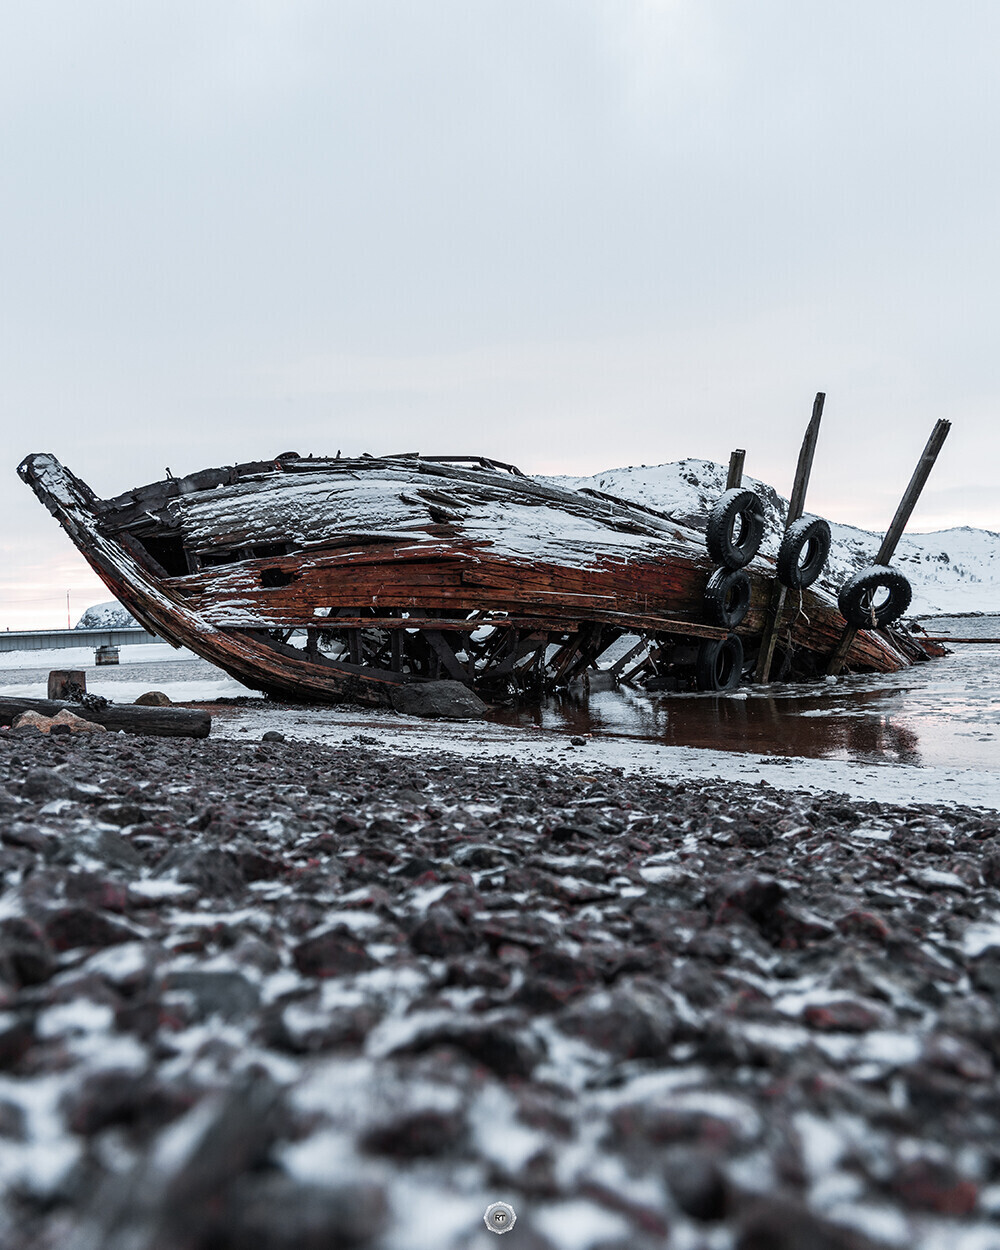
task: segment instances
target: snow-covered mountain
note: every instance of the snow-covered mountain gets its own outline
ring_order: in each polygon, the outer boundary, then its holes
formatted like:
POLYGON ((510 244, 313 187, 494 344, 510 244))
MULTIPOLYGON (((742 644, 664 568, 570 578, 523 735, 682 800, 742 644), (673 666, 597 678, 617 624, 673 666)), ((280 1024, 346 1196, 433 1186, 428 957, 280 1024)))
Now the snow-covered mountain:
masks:
MULTIPOLYGON (((910 581, 914 592, 909 615, 972 612, 1000 612, 1000 533, 966 527, 923 534, 907 534, 901 539, 892 562, 910 581)), ((591 488, 668 514, 679 522, 703 533, 711 508, 725 488, 728 466, 694 458, 657 466, 613 469, 587 477, 548 477, 541 479, 566 489, 591 488)), ((818 584, 835 596, 849 576, 873 561, 883 536, 828 519, 832 530, 831 556, 818 584)), ((788 503, 773 487, 745 475, 743 485, 756 491, 763 501, 767 523, 761 553, 775 557, 777 553, 788 503)))
POLYGON ((119 628, 142 628, 139 624, 123 605, 114 600, 91 606, 84 612, 75 626, 76 630, 119 628))

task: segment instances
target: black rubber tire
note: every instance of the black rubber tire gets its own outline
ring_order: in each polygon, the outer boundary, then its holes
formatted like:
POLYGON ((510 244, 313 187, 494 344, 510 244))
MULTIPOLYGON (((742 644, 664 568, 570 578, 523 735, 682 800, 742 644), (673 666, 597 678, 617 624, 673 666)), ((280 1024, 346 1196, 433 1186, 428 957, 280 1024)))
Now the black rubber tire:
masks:
POLYGON ((706 542, 709 553, 716 563, 731 569, 740 569, 750 562, 758 552, 764 533, 764 509, 761 500, 753 490, 735 488, 725 492, 713 507, 706 527, 706 542), (741 526, 739 542, 733 541, 737 521, 741 526))
POLYGON ((741 623, 749 610, 751 599, 751 583, 749 577, 743 569, 718 568, 714 571, 708 580, 705 591, 705 601, 710 623, 732 630, 741 623))
POLYGON ((725 639, 706 639, 700 646, 696 663, 696 682, 699 690, 722 692, 734 689, 740 684, 744 657, 742 643, 738 635, 730 633, 725 639))
POLYGON ((871 598, 879 588, 889 591, 887 600, 874 610, 874 627, 879 628, 890 624, 902 616, 909 606, 912 596, 911 585, 904 575, 891 567, 874 565, 863 569, 848 580, 841 589, 838 598, 838 605, 842 615, 849 624, 858 628, 872 628, 871 598))
POLYGON ((782 540, 777 559, 777 575, 780 582, 788 588, 799 589, 808 587, 819 577, 828 558, 832 542, 829 524, 821 518, 802 516, 788 527, 782 540), (804 563, 800 563, 803 553, 808 557, 804 563))

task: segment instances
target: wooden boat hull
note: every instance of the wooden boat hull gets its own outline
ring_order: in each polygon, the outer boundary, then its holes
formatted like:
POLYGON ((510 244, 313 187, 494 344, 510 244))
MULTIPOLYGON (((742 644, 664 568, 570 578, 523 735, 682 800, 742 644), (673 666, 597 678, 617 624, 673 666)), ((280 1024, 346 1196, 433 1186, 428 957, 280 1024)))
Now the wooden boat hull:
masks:
MULTIPOLYGON (((148 628, 176 646, 185 646, 252 688, 291 699, 389 704, 398 685, 449 676, 494 694, 570 682, 627 633, 645 643, 644 659, 629 672, 648 677, 690 662, 691 649, 728 631, 706 622, 702 597, 712 566, 701 535, 658 513, 593 493, 560 491, 488 461, 453 463, 409 457, 317 460, 292 456, 173 478, 103 501, 48 453, 28 456, 18 469, 114 595, 148 628)), ((844 622, 830 596, 809 589, 782 616, 780 643, 792 675, 812 675, 836 644, 844 622)), ((848 658, 849 667, 893 672, 917 658, 914 649, 884 631, 859 631, 848 658)), ((747 567, 752 586, 751 608, 738 630, 749 653, 760 636, 775 568, 763 556, 747 567)))

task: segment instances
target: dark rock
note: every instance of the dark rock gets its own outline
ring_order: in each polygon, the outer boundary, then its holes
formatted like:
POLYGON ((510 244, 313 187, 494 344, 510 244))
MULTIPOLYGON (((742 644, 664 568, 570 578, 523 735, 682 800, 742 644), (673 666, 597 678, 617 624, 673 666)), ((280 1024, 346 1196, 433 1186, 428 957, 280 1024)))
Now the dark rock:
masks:
POLYGON ((91 872, 71 872, 66 879, 64 890, 67 899, 97 909, 122 913, 127 909, 128 899, 128 890, 121 882, 110 880, 91 872))
POLYGON ((764 1198, 751 1202, 741 1215, 734 1250, 888 1250, 883 1243, 875 1242, 855 1230, 833 1224, 813 1214, 802 1206, 776 1198, 764 1198))
POLYGON ((419 856, 407 860, 398 868, 398 875, 404 878, 414 880, 427 872, 434 870, 437 866, 435 862, 424 857, 419 856))
POLYGON ((415 952, 433 957, 447 957, 470 951, 478 944, 475 932, 460 921, 449 908, 437 905, 431 907, 427 914, 410 935, 410 944, 415 952))
POLYGON ((54 770, 46 767, 33 767, 27 774, 22 785, 22 797, 38 801, 46 801, 54 799, 76 797, 77 789, 74 783, 54 770))
POLYGON ((973 1212, 978 1202, 977 1184, 962 1177, 950 1164, 920 1157, 905 1163, 894 1173, 891 1185, 893 1192, 910 1208, 944 1215, 967 1216, 973 1212))
POLYGON ((100 806, 97 812, 98 818, 103 822, 124 826, 142 823, 148 818, 145 809, 135 803, 126 801, 111 801, 100 806))
POLYGON ((481 718, 488 710, 488 706, 470 689, 459 681, 445 680, 400 685, 392 688, 391 697, 394 709, 398 712, 409 715, 455 719, 481 718))
POLYGON ((191 851, 181 847, 175 852, 171 852, 157 866, 157 875, 165 875, 172 870, 179 882, 194 885, 206 896, 223 898, 235 896, 243 892, 245 884, 236 857, 232 852, 209 848, 191 851))
POLYGON ((436 1156, 450 1152, 462 1142, 466 1128, 464 1116, 460 1111, 443 1111, 427 1109, 404 1114, 369 1129, 362 1135, 360 1146, 369 1153, 405 1158, 436 1156))
POLYGON ((213 1233, 212 1250, 312 1250, 352 1250, 356 1247, 369 1246, 385 1227, 389 1217, 389 1206, 383 1188, 372 1182, 337 1183, 333 1178, 329 1185, 306 1184, 275 1170, 252 1176, 241 1176, 227 1192, 224 1208, 213 1233))
POLYGON ((941 1034, 935 1034, 926 1040, 923 1055, 925 1062, 944 1071, 952 1072, 970 1081, 987 1081, 993 1076, 993 1064, 989 1055, 977 1045, 964 1039, 941 1034))
POLYGON ((0 1070, 6 1070, 15 1067, 28 1051, 34 1040, 35 1034, 33 1021, 27 1014, 11 1012, 0 1012, 0 1070))
POLYGON ((87 1076, 82 1084, 63 1101, 62 1110, 71 1131, 87 1137, 115 1125, 124 1126, 144 1136, 170 1122, 189 1109, 194 1100, 194 1094, 186 1094, 178 1087, 169 1087, 158 1082, 152 1074, 113 1070, 103 1070, 87 1076))
POLYGON ((297 945, 292 952, 295 966, 302 975, 324 978, 346 975, 375 968, 376 964, 362 944, 346 931, 332 930, 305 940, 297 945))
POLYGON ((992 945, 987 947, 969 962, 969 975, 973 985, 978 989, 995 996, 1000 996, 1000 946, 992 945))
POLYGON ((845 999, 821 1004, 811 1004, 802 1011, 802 1020, 808 1026, 822 1032, 845 1032, 860 1033, 884 1027, 890 1020, 884 1009, 873 1003, 864 1003, 854 1000, 845 999))
POLYGON ((51 949, 42 930, 34 923, 22 917, 8 917, 0 922, 0 978, 16 987, 30 986, 45 982, 53 975, 56 966, 51 949))
POLYGON ((728 1213, 728 1187, 725 1177, 714 1156, 707 1151, 685 1147, 673 1147, 667 1153, 665 1161, 665 1176, 672 1195, 682 1211, 696 1220, 710 1222, 725 1219, 728 1213))
POLYGON ((564 1031, 581 1038, 619 1060, 638 1058, 664 1058, 676 1030, 676 1019, 669 1003, 652 983, 642 985, 635 983, 608 991, 602 991, 575 1002, 559 1019, 560 1026, 564 1031))
POLYGON ((734 917, 734 913, 741 913, 759 925, 769 925, 774 923, 777 910, 784 897, 784 888, 772 878, 748 874, 726 875, 719 881, 713 892, 716 911, 715 916, 716 923, 725 923, 734 917))
POLYGON ((261 742, 280 743, 286 740, 284 734, 278 731, 272 730, 268 730, 262 735, 261 742))
POLYGON ((27 1140, 27 1119, 23 1107, 17 1103, 6 1100, 0 1100, 0 1138, 21 1142, 27 1140))
POLYGON ((992 852, 983 857, 980 867, 983 880, 986 885, 1000 890, 1000 853, 992 852))
POLYGON ((57 951, 64 951, 79 947, 105 947, 133 940, 138 936, 134 930, 84 906, 68 906, 51 913, 45 921, 45 931, 49 941, 57 951))
POLYGON ((295 1054, 312 1054, 361 1045, 380 1017, 380 1011, 376 1006, 364 1003, 352 1006, 322 1009, 317 1000, 299 1000, 271 1010, 262 1024, 262 1031, 270 1045, 295 1054))
POLYGON ((457 1021, 453 1024, 446 1022, 421 1031, 416 1038, 398 1047, 394 1054, 418 1054, 438 1046, 452 1046, 501 1077, 530 1077, 532 1070, 544 1055, 544 1049, 535 1040, 521 1035, 513 1022, 494 1021, 466 1025, 457 1021))
POLYGON ((237 1020, 245 1017, 255 1010, 259 1002, 259 992, 256 986, 237 970, 222 970, 184 969, 172 971, 164 980, 164 989, 184 992, 192 996, 198 1018, 204 1019, 216 1015, 225 1020, 237 1020))
POLYGON ((852 910, 838 920, 836 926, 839 931, 846 936, 866 938, 879 943, 883 943, 888 939, 890 932, 887 922, 880 916, 875 913, 863 910, 852 910))

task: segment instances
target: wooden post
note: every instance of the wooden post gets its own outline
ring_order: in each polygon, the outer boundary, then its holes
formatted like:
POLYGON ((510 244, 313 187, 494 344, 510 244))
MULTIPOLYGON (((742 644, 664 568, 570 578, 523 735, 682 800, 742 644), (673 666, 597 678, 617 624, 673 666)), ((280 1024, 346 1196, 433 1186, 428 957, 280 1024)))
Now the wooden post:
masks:
POLYGON ((49 672, 47 683, 47 697, 51 700, 63 700, 69 698, 71 693, 70 687, 75 687, 78 693, 86 693, 86 674, 84 670, 54 670, 49 672))
MULTIPOLYGON (((875 558, 875 565, 887 565, 891 559, 924 486, 951 427, 951 423, 946 420, 938 420, 932 432, 875 558)), ((838 674, 845 661, 858 629, 848 624, 844 628, 840 640, 827 665, 826 674, 833 676, 838 674)))
POLYGON ((731 453, 726 487, 727 491, 741 486, 745 457, 746 453, 744 449, 736 449, 731 453))
MULTIPOLYGON (((803 515, 806 491, 810 476, 825 400, 825 393, 816 393, 811 418, 801 446, 785 524, 785 530, 803 515)), ((786 589, 775 576, 754 679, 760 683, 767 685, 774 652, 779 625, 786 595, 786 589)))

